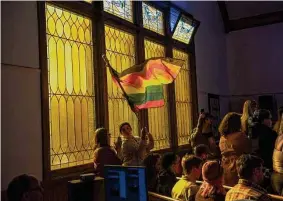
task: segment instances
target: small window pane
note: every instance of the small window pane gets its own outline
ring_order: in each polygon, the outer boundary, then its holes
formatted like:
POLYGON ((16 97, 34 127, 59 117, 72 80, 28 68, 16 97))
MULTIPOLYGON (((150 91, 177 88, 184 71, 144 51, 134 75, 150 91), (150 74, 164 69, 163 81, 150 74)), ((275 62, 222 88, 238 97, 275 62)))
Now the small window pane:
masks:
MULTIPOLYGON (((167 85, 163 86, 164 95, 164 99, 165 103, 163 107, 157 108, 152 108, 148 109, 149 129, 154 138, 155 146, 154 145, 154 150, 158 150, 168 148, 170 147, 169 126, 169 122, 168 103, 169 105, 167 98, 167 85)), ((147 59, 155 57, 165 57, 165 47, 157 43, 153 42, 149 40, 145 40, 145 59, 147 59)))
POLYGON ((150 6, 143 2, 142 4, 143 14, 143 24, 144 28, 145 28, 160 34, 163 35, 164 35, 163 17, 163 13, 155 8, 151 6, 150 6))
POLYGON ((184 43, 189 44, 189 43, 191 39, 192 34, 194 30, 194 26, 192 25, 192 21, 188 19, 183 16, 182 16, 179 21, 176 28, 174 33, 173 35, 173 39, 175 39, 184 43))
POLYGON ((173 33, 173 31, 175 26, 177 22, 180 12, 179 10, 178 12, 178 10, 171 7, 170 10, 170 28, 173 33))
POLYGON ((133 18, 132 1, 120 0, 114 0, 116 1, 109 0, 105 0, 104 2, 103 0, 104 7, 104 11, 105 11, 119 17, 131 22, 133 22, 133 18))
POLYGON ((49 104, 50 141, 50 156, 51 170, 75 166, 93 162, 94 131, 95 125, 95 107, 93 61, 93 53, 92 28, 90 19, 84 17, 77 14, 52 5, 46 4, 46 28, 48 67, 49 104))
MULTIPOLYGON (((106 51, 106 55, 111 65, 116 71, 121 72, 134 65, 136 61, 135 52, 135 36, 129 33, 108 25, 105 25, 105 37, 106 51)), ((107 78, 108 100, 109 128, 109 132, 111 133, 111 144, 112 146, 119 135, 119 124, 125 122, 129 122, 132 127, 134 136, 139 134, 138 125, 138 120, 136 116, 132 111, 126 100, 123 96, 121 89, 113 82, 109 69, 107 69, 107 78)))
POLYGON ((176 108, 177 124, 177 128, 178 134, 177 132, 178 140, 178 145, 181 145, 188 144, 188 137, 192 129, 192 109, 191 92, 190 75, 189 60, 189 56, 187 53, 180 51, 176 49, 173 49, 173 58, 178 59, 179 59, 185 62, 180 71, 180 72, 175 81, 175 92, 176 108))

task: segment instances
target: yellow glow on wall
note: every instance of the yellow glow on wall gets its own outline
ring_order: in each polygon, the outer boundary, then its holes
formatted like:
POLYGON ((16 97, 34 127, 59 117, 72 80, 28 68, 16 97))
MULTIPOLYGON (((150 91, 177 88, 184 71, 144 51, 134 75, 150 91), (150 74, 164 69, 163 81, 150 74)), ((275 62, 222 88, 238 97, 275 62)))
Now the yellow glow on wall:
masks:
MULTIPOLYGON (((152 108, 148 109, 149 129, 153 136, 155 141, 155 145, 154 150, 165 149, 163 148, 168 148, 170 147, 169 134, 169 123, 167 93, 167 87, 165 84, 163 88, 164 90, 164 94, 165 104, 163 107, 157 108, 152 108)), ((146 39, 144 42, 145 48, 145 59, 148 59, 154 57, 165 57, 165 50, 164 46, 146 39)))
POLYGON ((49 92, 50 148, 50 156, 51 170, 59 169, 69 167, 90 163, 93 161, 94 132, 95 124, 94 85, 93 62, 93 44, 91 36, 92 32, 91 21, 87 18, 46 3, 46 27, 48 68, 49 92))
POLYGON ((191 91, 190 76, 189 59, 189 55, 186 53, 176 49, 173 49, 173 58, 179 59, 184 61, 184 65, 182 67, 180 72, 175 81, 175 89, 176 111, 177 119, 178 141, 178 145, 181 145, 188 144, 188 137, 192 129, 192 116, 191 114, 192 110, 191 91))
MULTIPOLYGON (((106 55, 109 60, 112 67, 119 72, 121 72, 126 69, 134 65, 136 61, 135 52, 135 37, 131 34, 105 24, 105 33, 106 55)), ((138 120, 135 114, 131 110, 127 102, 123 96, 121 90, 113 81, 110 73, 107 68, 107 77, 108 99, 109 128, 109 132, 113 135, 111 135, 111 145, 116 140, 119 135, 119 125, 125 121, 130 123, 132 127, 134 135, 138 135, 138 120)))

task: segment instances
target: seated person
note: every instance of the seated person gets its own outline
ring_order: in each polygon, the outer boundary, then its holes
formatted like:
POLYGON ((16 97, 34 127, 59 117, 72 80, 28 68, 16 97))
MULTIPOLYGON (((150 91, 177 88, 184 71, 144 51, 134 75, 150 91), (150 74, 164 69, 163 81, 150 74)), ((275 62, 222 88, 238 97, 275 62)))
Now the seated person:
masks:
POLYGON ((170 197, 171 195, 172 189, 176 182, 177 182, 176 175, 176 169, 178 165, 180 160, 179 156, 173 153, 165 153, 161 158, 161 170, 158 175, 157 178, 157 185, 156 192, 163 195, 168 196, 170 197))
POLYGON ((102 128, 98 128, 95 132, 95 139, 94 158, 94 164, 95 172, 99 174, 98 175, 103 177, 103 173, 104 165, 121 165, 121 162, 117 155, 117 154, 114 149, 111 148, 110 143, 110 135, 107 130, 108 129, 102 128))
POLYGON ((7 193, 8 201, 43 201, 43 189, 40 184, 38 180, 34 177, 29 175, 24 174, 14 178, 9 184, 8 186, 7 193))
POLYGON ((135 136, 133 136, 132 131, 131 125, 127 122, 125 122, 121 124, 119 129, 122 136, 122 138, 117 138, 120 139, 121 143, 116 143, 116 149, 121 160, 124 166, 138 166, 143 165, 143 160, 144 160, 146 156, 154 146, 154 141, 152 135, 148 132, 146 128, 142 129, 141 133, 141 137, 135 136), (146 138, 147 140, 148 138, 148 144, 147 142, 146 138))
POLYGON ((247 154, 240 156, 236 164, 239 177, 240 178, 237 185, 235 185, 232 189, 228 191, 225 201, 231 201, 243 199, 250 199, 260 201, 271 201, 271 199, 268 195, 266 190, 259 186, 259 185, 263 180, 263 160, 256 156, 255 156, 247 154))
POLYGON ((149 191, 153 191, 153 193, 156 189, 157 180, 157 176, 160 170, 160 164, 161 156, 158 154, 150 154, 144 159, 143 163, 146 168, 147 177, 148 189, 149 191))
POLYGON ((199 191, 197 192, 195 200, 198 201, 224 201, 226 192, 223 186, 223 170, 219 162, 220 161, 213 160, 215 161, 208 161, 203 165, 202 169, 202 173, 203 179, 204 181, 200 187, 199 191))
POLYGON ((172 198, 185 201, 193 201, 195 200, 195 196, 199 189, 199 187, 196 183, 196 180, 200 178, 201 173, 201 169, 202 159, 193 155, 185 155, 182 159, 181 163, 183 171, 183 175, 181 179, 175 184, 172 190, 172 198))
POLYGON ((209 158, 210 154, 209 148, 208 146, 204 144, 199 144, 201 145, 197 145, 196 148, 195 146, 193 152, 195 156, 199 157, 200 158, 204 161, 205 161, 209 158))

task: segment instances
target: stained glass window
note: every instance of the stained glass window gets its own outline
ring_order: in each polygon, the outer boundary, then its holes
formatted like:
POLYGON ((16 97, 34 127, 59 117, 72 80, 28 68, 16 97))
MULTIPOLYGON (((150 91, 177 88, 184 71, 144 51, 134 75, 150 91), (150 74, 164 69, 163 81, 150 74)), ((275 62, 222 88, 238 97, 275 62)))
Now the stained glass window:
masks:
POLYGON ((194 26, 191 20, 182 16, 178 22, 177 26, 173 35, 173 39, 175 39, 184 43, 189 44, 190 40, 191 40, 192 34, 194 30, 194 26))
POLYGON ((176 109, 178 137, 178 145, 183 145, 188 143, 188 137, 192 129, 192 107, 190 81, 190 76, 189 59, 189 55, 186 53, 176 49, 173 49, 173 58, 179 59, 184 61, 184 65, 182 67, 180 72, 175 81, 175 91, 176 109))
MULTIPOLYGON (((148 109, 148 113, 149 129, 154 138, 155 143, 154 150, 158 150, 171 147, 170 146, 169 129, 169 115, 168 111, 167 90, 167 85, 163 85, 165 105, 163 107, 157 108, 152 108, 148 109)), ((165 57, 165 50, 164 46, 146 39, 144 42, 145 44, 145 59, 148 59, 154 57, 165 57)))
POLYGON ((179 11, 176 9, 172 7, 170 9, 170 27, 171 31, 173 31, 178 19, 179 15, 180 15, 180 11, 179 11))
MULTIPOLYGON (((106 55, 109 60, 112 67, 119 72, 121 72, 126 69, 134 65, 136 61, 135 52, 135 37, 131 34, 116 28, 106 25, 105 28, 106 55)), ((119 124, 125 122, 129 122, 132 127, 134 135, 138 135, 138 120, 134 113, 131 110, 127 102, 123 96, 121 89, 112 81, 111 74, 107 68, 108 98, 108 103, 109 125, 109 130, 111 134, 111 145, 116 140, 119 135, 119 124)))
POLYGON ((94 85, 93 60, 93 56, 92 28, 90 19, 84 17, 69 11, 56 7, 52 5, 46 4, 46 27, 48 67, 49 103, 50 143, 50 152, 51 170, 91 163, 93 159, 94 133, 95 124, 94 85))
POLYGON ((107 12, 117 16, 131 22, 133 22, 133 10, 132 1, 124 0, 104 0, 103 2, 104 6, 104 10, 107 12))
POLYGON ((164 35, 164 26, 163 22, 164 18, 163 17, 163 13, 155 8, 143 2, 142 4, 143 18, 143 24, 144 28, 145 28, 160 34, 163 35, 164 35))

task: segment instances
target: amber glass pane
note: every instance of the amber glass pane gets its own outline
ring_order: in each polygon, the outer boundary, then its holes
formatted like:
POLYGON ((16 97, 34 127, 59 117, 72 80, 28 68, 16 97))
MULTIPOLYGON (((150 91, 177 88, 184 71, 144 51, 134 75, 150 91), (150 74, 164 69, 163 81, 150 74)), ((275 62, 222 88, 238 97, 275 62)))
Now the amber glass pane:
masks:
POLYGON ((51 170, 59 169, 89 163, 93 160, 94 132, 95 124, 94 89, 93 60, 93 50, 91 22, 89 19, 66 10, 56 7, 52 5, 46 4, 46 18, 48 69, 49 100, 50 140, 50 156, 51 170))
POLYGON ((145 28, 160 34, 163 35, 164 35, 164 27, 163 22, 164 18, 163 17, 163 13, 155 8, 143 2, 142 4, 143 18, 143 24, 144 28, 145 28))
POLYGON ((192 24, 191 20, 188 19, 183 16, 182 16, 179 21, 173 35, 173 39, 175 39, 187 44, 189 44, 189 43, 191 39, 192 34, 194 30, 194 26, 192 26, 192 24))
MULTIPOLYGON (((155 142, 155 145, 154 150, 158 150, 171 147, 170 146, 169 131, 168 110, 167 91, 167 87, 165 84, 163 88, 164 90, 164 95, 165 105, 162 107, 158 108, 154 108, 148 109, 149 126, 149 130, 152 134, 154 138, 155 142)), ((145 40, 145 59, 148 59, 154 57, 165 57, 165 50, 164 46, 149 40, 145 40)))
POLYGON ((104 6, 104 10, 107 12, 117 16, 131 22, 133 22, 133 10, 132 1, 120 0, 104 0, 103 2, 104 6))
POLYGON ((192 109, 191 92, 190 75, 189 60, 189 56, 187 53, 174 49, 173 50, 173 58, 179 59, 184 61, 184 65, 182 67, 180 72, 175 81, 175 95, 176 103, 177 125, 178 145, 183 145, 188 143, 188 137, 192 129, 192 109))
MULTIPOLYGON (((135 37, 131 34, 111 26, 105 25, 105 32, 106 54, 112 67, 119 72, 121 72, 126 69, 134 65, 136 60, 135 55, 135 37)), ((125 122, 129 122, 132 127, 134 135, 138 135, 138 120, 135 114, 131 110, 127 102, 123 96, 121 89, 116 86, 112 80, 111 74, 107 68, 108 107, 109 119, 109 130, 111 134, 111 145, 116 140, 119 135, 119 124, 125 122)))

